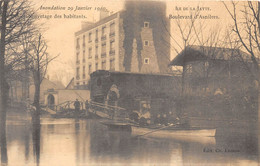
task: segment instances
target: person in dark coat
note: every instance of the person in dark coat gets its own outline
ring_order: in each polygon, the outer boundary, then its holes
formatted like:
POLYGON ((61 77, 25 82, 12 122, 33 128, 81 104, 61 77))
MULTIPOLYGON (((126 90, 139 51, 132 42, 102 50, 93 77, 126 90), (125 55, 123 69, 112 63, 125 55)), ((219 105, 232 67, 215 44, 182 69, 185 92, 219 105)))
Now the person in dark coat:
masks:
POLYGON ((87 99, 85 102, 85 106, 86 112, 87 114, 89 110, 89 103, 87 99))
POLYGON ((75 102, 74 101, 74 106, 76 115, 78 115, 80 110, 80 103, 77 98, 75 102))

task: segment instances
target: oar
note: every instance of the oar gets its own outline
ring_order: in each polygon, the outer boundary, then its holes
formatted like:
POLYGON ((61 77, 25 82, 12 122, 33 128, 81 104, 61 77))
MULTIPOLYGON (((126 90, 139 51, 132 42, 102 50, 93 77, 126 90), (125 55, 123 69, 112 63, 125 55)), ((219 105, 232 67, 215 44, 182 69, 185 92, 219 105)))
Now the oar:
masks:
POLYGON ((157 132, 157 131, 170 127, 175 125, 173 124, 168 125, 170 126, 164 126, 160 128, 156 129, 152 131, 147 132, 147 133, 135 136, 134 138, 136 138, 147 135, 151 133, 157 132))

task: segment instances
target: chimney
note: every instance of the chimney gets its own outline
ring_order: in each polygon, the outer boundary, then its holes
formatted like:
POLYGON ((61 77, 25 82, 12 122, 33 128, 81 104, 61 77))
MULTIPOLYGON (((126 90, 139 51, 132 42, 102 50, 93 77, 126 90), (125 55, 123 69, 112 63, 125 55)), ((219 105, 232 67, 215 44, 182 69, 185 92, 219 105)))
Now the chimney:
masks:
POLYGON ((93 24, 95 23, 87 21, 82 21, 81 25, 81 29, 84 29, 92 25, 93 24))
POLYGON ((100 13, 100 20, 101 20, 109 16, 109 11, 105 10, 107 11, 101 10, 100 13))

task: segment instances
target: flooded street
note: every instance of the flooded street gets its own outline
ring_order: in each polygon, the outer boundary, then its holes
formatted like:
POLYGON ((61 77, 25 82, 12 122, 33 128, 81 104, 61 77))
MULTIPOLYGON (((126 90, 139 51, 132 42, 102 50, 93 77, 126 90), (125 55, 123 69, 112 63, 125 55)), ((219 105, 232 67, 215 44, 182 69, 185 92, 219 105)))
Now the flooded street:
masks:
POLYGON ((194 142, 190 141, 172 140, 167 139, 149 138, 148 136, 137 138, 132 136, 130 132, 124 132, 108 131, 106 127, 101 124, 96 120, 53 119, 49 118, 41 118, 40 139, 35 142, 32 132, 32 126, 29 119, 15 116, 8 116, 7 125, 7 140, 8 166, 33 165, 47 166, 52 165, 66 166, 81 165, 172 165, 176 166, 189 165, 258 165, 258 161, 257 138, 253 136, 248 136, 229 138, 217 138, 212 141, 206 143, 198 141, 194 142))

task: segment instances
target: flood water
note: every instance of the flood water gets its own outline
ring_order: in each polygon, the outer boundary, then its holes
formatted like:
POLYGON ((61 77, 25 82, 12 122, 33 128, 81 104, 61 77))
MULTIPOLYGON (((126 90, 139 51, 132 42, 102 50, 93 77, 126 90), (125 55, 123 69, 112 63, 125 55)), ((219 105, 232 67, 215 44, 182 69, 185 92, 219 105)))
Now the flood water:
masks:
POLYGON ((257 138, 251 135, 247 136, 235 136, 232 138, 228 137, 214 138, 210 141, 190 141, 166 139, 150 138, 148 136, 137 138, 133 136, 128 132, 124 132, 108 131, 106 127, 101 124, 96 120, 55 119, 45 118, 41 118, 41 127, 39 131, 39 139, 35 142, 34 133, 29 119, 15 116, 9 116, 7 123, 7 142, 8 166, 32 165, 49 166, 56 165, 60 166, 89 165, 151 165, 155 166, 160 165, 186 166, 195 165, 258 165, 258 151, 257 138))

